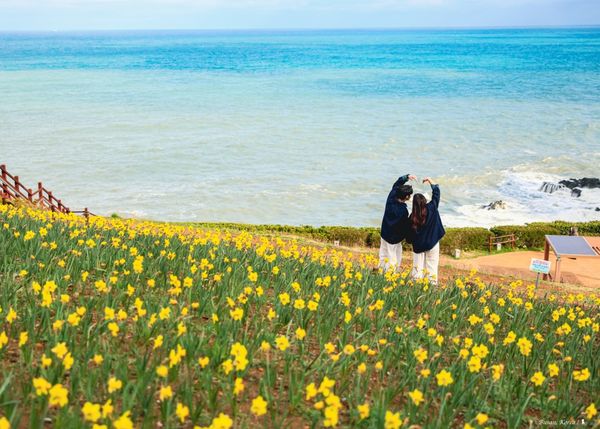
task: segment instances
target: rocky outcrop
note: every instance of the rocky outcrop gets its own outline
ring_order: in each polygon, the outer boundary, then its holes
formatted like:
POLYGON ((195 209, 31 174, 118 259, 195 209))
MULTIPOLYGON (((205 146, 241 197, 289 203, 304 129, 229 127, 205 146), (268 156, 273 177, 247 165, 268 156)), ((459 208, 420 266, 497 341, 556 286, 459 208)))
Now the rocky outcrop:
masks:
POLYGON ((506 203, 502 200, 498 200, 486 205, 481 206, 482 209, 491 210, 506 209, 507 207, 506 203))
POLYGON ((572 178, 559 181, 559 183, 545 182, 544 181, 540 188, 540 191, 548 193, 553 193, 559 190, 567 189, 571 190, 571 197, 578 198, 582 195, 582 189, 586 188, 589 189, 593 189, 600 188, 600 178, 584 178, 578 179, 572 178))
POLYGON ((552 193, 556 191, 561 189, 565 189, 564 185, 548 182, 543 182, 542 186, 540 187, 540 191, 548 193, 552 193))
POLYGON ((562 180, 558 183, 572 190, 576 188, 584 188, 593 189, 600 188, 600 178, 590 178, 574 179, 572 178, 567 180, 562 180))

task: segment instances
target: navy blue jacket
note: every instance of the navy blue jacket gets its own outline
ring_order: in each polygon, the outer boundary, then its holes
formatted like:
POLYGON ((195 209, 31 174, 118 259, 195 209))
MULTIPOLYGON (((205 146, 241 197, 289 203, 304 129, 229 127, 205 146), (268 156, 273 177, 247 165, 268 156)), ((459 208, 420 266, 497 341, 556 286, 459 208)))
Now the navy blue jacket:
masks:
POLYGON ((441 239, 445 235, 445 231, 438 210, 440 198, 440 189, 438 185, 431 185, 432 191, 432 197, 431 201, 427 203, 427 216, 425 224, 416 230, 410 228, 410 232, 408 240, 413 245, 413 252, 420 253, 431 250, 441 239))
POLYGON ((399 243, 406 238, 409 226, 407 205, 403 202, 399 202, 397 198, 397 189, 408 181, 409 174, 401 176, 394 184, 387 198, 380 234, 385 241, 391 244, 395 244, 399 243))

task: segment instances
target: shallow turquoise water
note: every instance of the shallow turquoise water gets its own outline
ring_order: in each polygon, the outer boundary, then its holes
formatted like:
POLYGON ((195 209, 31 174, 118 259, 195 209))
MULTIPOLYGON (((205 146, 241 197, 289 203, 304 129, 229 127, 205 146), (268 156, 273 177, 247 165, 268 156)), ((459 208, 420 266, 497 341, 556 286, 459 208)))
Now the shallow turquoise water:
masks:
POLYGON ((225 32, 0 33, 0 161, 33 185, 41 179, 75 209, 86 205, 93 211, 168 220, 205 220, 265 223, 378 225, 389 185, 403 172, 434 176, 442 184, 445 222, 450 225, 507 223, 554 219, 600 219, 600 191, 584 190, 580 199, 571 198, 567 191, 547 195, 539 191, 540 183, 569 177, 600 176, 600 28, 534 30, 225 32), (508 203, 508 209, 491 213, 478 207, 500 198, 508 203))

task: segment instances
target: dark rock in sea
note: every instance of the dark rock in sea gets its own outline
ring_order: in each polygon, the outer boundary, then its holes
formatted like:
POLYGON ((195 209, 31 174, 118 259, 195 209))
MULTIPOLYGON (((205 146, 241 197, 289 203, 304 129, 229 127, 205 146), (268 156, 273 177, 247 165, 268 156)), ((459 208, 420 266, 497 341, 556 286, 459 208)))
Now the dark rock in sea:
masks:
POLYGON ((595 211, 600 212, 600 207, 596 207, 595 211))
POLYGON ((560 189, 564 189, 565 185, 558 184, 549 182, 543 182, 542 186, 540 187, 540 191, 548 193, 552 193, 560 189))
POLYGON ((572 178, 567 180, 562 180, 558 183, 570 189, 579 188, 587 188, 591 189, 600 188, 600 178, 588 178, 576 179, 572 178))
POLYGON ((548 193, 553 193, 559 190, 564 189, 571 189, 571 197, 577 198, 581 196, 583 187, 584 188, 592 189, 596 188, 600 188, 600 178, 586 178, 576 179, 572 178, 570 179, 562 180, 558 183, 547 182, 543 182, 540 188, 540 191, 548 193))
POLYGON ((505 209, 506 209, 507 206, 505 202, 501 200, 500 200, 489 203, 491 204, 481 206, 482 209, 490 210, 505 209))

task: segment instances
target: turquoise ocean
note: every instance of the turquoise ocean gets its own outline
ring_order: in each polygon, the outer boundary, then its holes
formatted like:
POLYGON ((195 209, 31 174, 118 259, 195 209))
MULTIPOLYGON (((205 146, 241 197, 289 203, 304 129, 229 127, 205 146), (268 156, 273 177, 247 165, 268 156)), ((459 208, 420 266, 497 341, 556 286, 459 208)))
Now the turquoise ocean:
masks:
MULTIPOLYGON (((540 190, 543 181, 555 183, 565 178, 600 177, 600 28, 558 28, 550 29, 266 31, 203 31, 0 33, 0 161, 32 187, 40 180, 74 210, 87 206, 95 213, 174 221, 231 221, 253 223, 378 226, 389 187, 403 173, 432 176, 442 187, 442 215, 446 225, 488 225, 561 219, 572 220, 600 219, 600 189, 583 189, 579 198, 563 188, 551 194, 540 190), (506 203, 506 209, 487 210, 480 207, 498 199, 506 203)), ((417 192, 428 188, 416 183, 417 192)))

